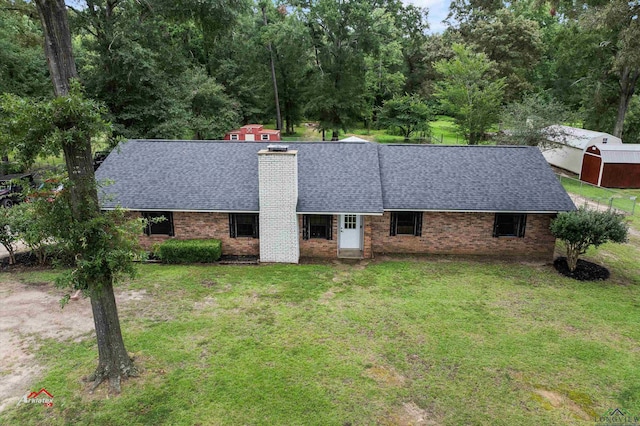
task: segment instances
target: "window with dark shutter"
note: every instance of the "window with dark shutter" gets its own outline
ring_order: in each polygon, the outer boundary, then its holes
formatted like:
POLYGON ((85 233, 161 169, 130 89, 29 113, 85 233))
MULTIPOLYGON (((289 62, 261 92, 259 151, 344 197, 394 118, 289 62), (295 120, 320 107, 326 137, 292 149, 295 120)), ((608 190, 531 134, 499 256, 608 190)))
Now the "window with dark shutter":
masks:
POLYGON ((142 216, 148 221, 144 231, 145 235, 167 235, 172 236, 174 235, 173 220, 172 212, 143 212, 142 216))
POLYGON ((259 214, 230 214, 229 217, 230 238, 247 237, 258 238, 259 234, 258 224, 259 224, 259 214))
POLYGON ((422 212, 391 212, 390 236, 399 235, 408 235, 421 236, 422 232, 422 212))
POLYGON ((521 238, 525 236, 526 222, 527 214, 495 213, 493 236, 496 237, 517 237, 521 238))
POLYGON ((333 215, 303 215, 303 239, 307 240, 310 239, 323 239, 332 240, 333 215))

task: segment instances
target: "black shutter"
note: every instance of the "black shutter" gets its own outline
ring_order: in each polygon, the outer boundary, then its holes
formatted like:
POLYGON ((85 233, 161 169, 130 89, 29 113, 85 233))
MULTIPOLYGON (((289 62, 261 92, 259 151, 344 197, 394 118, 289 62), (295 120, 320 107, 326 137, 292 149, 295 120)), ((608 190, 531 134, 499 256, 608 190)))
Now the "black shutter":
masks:
POLYGON ((253 218, 253 233, 252 237, 255 238, 259 238, 259 214, 255 214, 253 218))
POLYGON ((390 227, 390 236, 394 236, 396 235, 397 223, 397 213, 393 212, 391 212, 390 227))
POLYGON ((499 217, 498 213, 496 213, 494 219, 493 233, 493 237, 498 237, 498 217, 499 217))
POLYGON ((302 222, 302 234, 303 240, 308 240, 309 238, 309 216, 307 215, 303 215, 302 222))
POLYGON ((422 234, 422 225, 423 213, 421 212, 416 212, 415 215, 414 219, 415 223, 414 230, 414 235, 417 236, 421 236, 422 234))
POLYGON ((229 214, 229 228, 230 238, 236 238, 236 232, 235 219, 235 215, 233 214, 229 214))
POLYGON ((166 218, 169 222, 168 221, 169 229, 169 236, 174 236, 174 227, 173 216, 173 212, 167 212, 167 218, 166 218))
POLYGON ((525 236, 525 232, 527 216, 526 214, 522 214, 519 222, 518 237, 523 237, 525 236))
POLYGON ((333 214, 329 216, 328 225, 327 236, 327 240, 332 240, 333 219, 333 214))

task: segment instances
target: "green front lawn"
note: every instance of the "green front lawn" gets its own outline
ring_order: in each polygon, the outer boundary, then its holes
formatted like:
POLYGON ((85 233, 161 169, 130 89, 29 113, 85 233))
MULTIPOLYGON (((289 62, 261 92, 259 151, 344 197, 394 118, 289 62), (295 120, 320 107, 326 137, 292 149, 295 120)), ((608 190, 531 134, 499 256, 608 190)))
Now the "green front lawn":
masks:
MULTIPOLYGON (((442 259, 410 259, 351 265, 342 264, 256 267, 142 265, 139 278, 123 285, 127 290, 146 291, 143 300, 120 305, 126 344, 144 370, 142 377, 124 382, 122 395, 106 398, 102 388, 94 395, 87 394, 79 376, 90 373, 96 362, 96 344, 90 337, 80 343, 48 341, 35 356, 47 371, 32 389, 46 388, 56 397, 53 409, 35 405, 12 406, 0 416, 0 424, 173 424, 356 425, 383 424, 433 424, 540 425, 593 424, 591 417, 618 406, 640 414, 640 309, 640 270, 637 247, 629 244, 601 250, 595 258, 612 269, 612 277, 608 282, 581 283, 560 276, 549 266, 442 259)), ((53 280, 51 271, 0 275, 0 281, 17 280, 30 284, 53 280)))

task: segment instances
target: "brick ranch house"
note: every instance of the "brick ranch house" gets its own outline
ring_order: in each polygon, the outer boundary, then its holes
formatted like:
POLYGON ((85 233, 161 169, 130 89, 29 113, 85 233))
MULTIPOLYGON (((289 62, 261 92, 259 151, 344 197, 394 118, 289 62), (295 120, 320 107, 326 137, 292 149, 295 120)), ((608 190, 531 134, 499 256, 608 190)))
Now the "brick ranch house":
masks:
POLYGON ((300 257, 342 257, 369 258, 378 253, 453 254, 527 257, 551 262, 556 240, 549 231, 550 220, 559 212, 574 210, 574 205, 537 148, 495 146, 388 145, 365 142, 302 142, 279 146, 252 142, 130 140, 112 152, 96 172, 97 179, 114 182, 103 189, 102 207, 110 210, 119 206, 148 218, 163 216, 169 220, 149 225, 141 241, 145 247, 166 239, 216 238, 221 240, 224 255, 258 255, 263 262, 297 263, 300 257))

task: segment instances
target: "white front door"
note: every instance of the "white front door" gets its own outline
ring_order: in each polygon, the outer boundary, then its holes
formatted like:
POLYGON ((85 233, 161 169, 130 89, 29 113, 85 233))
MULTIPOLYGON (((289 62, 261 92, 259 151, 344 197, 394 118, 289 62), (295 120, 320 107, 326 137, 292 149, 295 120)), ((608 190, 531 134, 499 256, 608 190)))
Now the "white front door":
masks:
POLYGON ((245 135, 245 141, 254 141, 255 139, 255 135, 253 134, 248 133, 246 134, 245 135))
POLYGON ((360 215, 347 214, 349 215, 340 215, 340 234, 339 245, 341 249, 361 249, 361 223, 362 219, 360 215))

